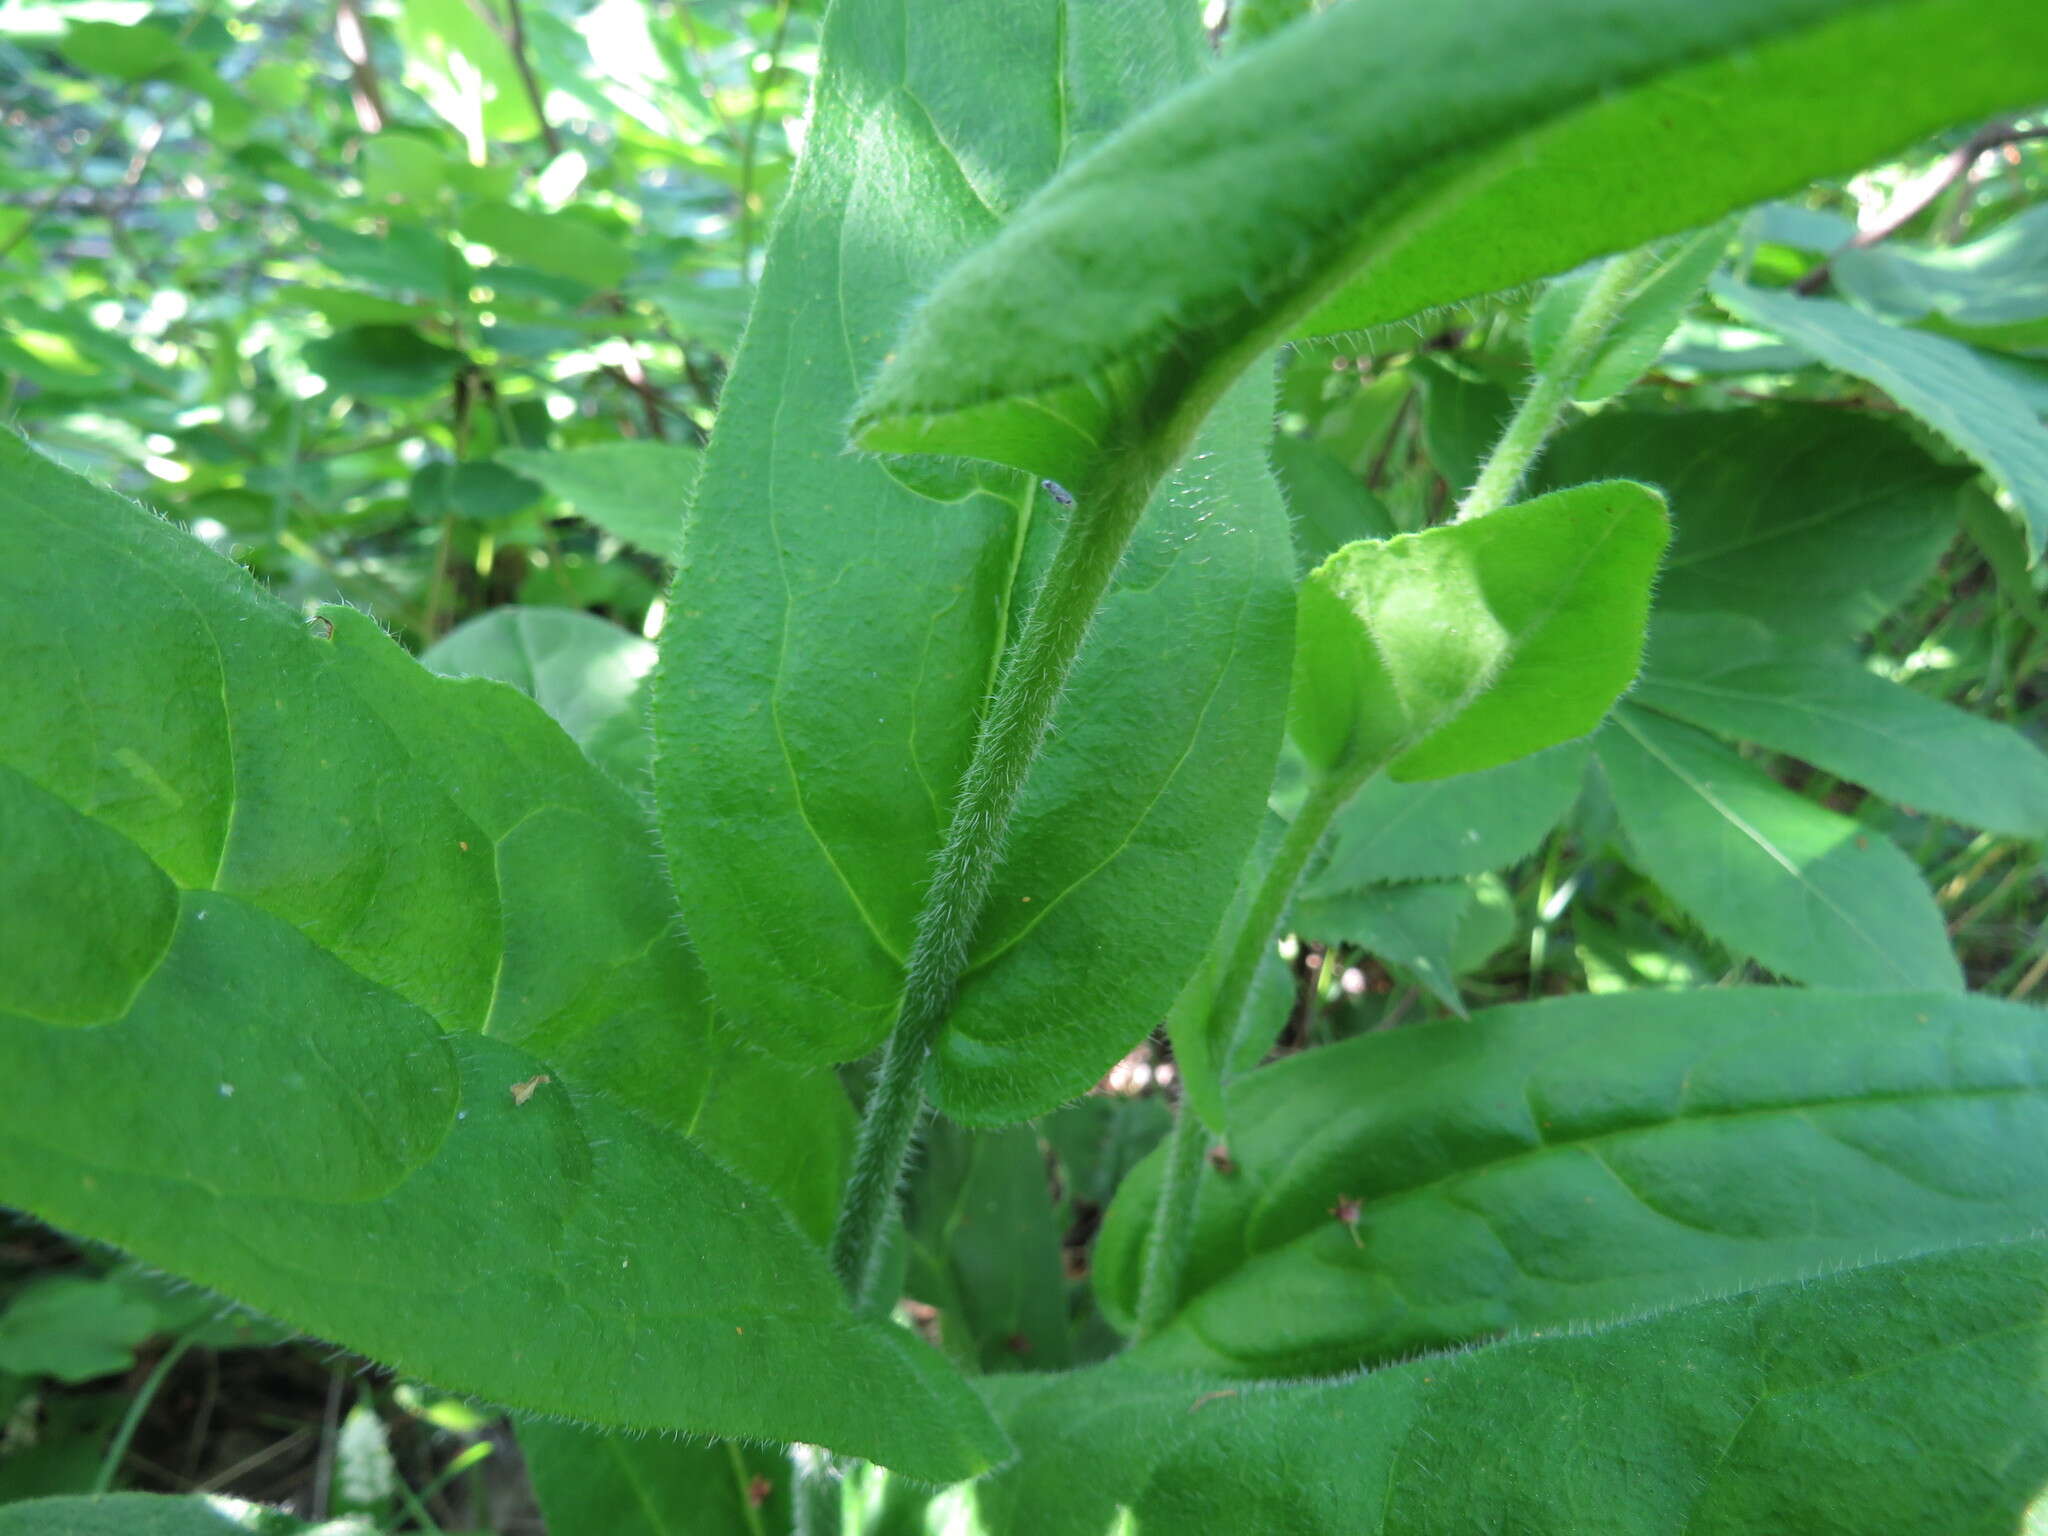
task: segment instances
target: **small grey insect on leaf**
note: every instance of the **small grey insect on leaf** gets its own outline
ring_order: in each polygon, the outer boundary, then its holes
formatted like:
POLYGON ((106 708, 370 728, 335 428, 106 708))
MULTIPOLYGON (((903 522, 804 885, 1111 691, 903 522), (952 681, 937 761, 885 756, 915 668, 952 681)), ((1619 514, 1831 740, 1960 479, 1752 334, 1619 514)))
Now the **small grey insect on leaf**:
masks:
POLYGON ((1050 479, 1041 480, 1042 489, 1056 502, 1063 507, 1070 507, 1074 505, 1074 496, 1058 483, 1050 479))

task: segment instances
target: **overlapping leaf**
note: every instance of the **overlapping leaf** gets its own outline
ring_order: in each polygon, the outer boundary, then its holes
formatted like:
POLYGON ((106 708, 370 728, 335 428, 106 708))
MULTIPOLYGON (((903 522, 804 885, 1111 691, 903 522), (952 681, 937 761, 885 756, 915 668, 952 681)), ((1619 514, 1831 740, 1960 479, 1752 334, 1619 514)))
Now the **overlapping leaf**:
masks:
POLYGON ((879 450, 973 454, 1082 486, 1107 446, 1127 444, 1135 414, 1156 422, 1211 397, 1225 378, 1294 326, 1316 333, 1362 327, 1572 267, 1588 258, 1692 227, 1818 175, 1851 170, 1929 131, 2048 93, 2048 19, 2024 0, 1975 7, 1960 31, 1949 0, 1736 0, 1710 6, 1630 0, 1489 0, 1450 9, 1356 0, 1292 27, 1142 119, 1045 189, 998 238, 961 264, 919 312, 860 413, 862 441, 879 450))
MULTIPOLYGON (((1519 1330, 1551 1330, 1949 1242, 2029 1233, 2048 1219, 2048 1015, 2002 1002, 1948 996, 1827 994, 1786 989, 1614 995, 1494 1009, 1466 1021, 1370 1035, 1286 1059, 1241 1079, 1228 1094, 1230 1171, 1206 1179, 1178 1319, 1140 1352, 1154 1364, 1250 1374, 1327 1373, 1519 1330)), ((1159 1168, 1156 1154, 1123 1187, 1097 1248, 1097 1291, 1111 1318, 1128 1318, 1159 1168)))
MULTIPOLYGON (((989 8, 870 2, 833 12, 811 145, 767 262, 759 308, 726 393, 666 624, 657 712, 666 831, 686 912, 721 1002, 765 1046, 798 1061, 844 1060, 872 1048, 892 1024, 913 927, 997 662, 1016 630, 1063 509, 1022 475, 849 458, 842 431, 860 379, 879 362, 902 310, 946 265, 982 240, 1078 144, 1184 79, 1201 55, 1193 18, 1177 5, 1066 8, 1015 0, 989 8)), ((1018 813, 931 1086, 948 1113, 975 1120, 1018 1118, 1083 1091, 1163 1013, 1225 899, 1261 810, 1283 707, 1291 601, 1286 521, 1263 461, 1270 391, 1254 382, 1223 409, 1194 458, 1155 500, 1099 618, 1018 813)))
POLYGON ((1718 940, 1779 974, 1816 985, 1877 988, 1961 988, 1963 979, 1938 910, 1915 864, 1889 839, 1786 788, 1695 728, 1625 706, 1596 739, 1597 756, 1636 864, 1718 940))
POLYGON ((496 683, 435 680, 357 615, 336 610, 324 641, 197 542, 0 438, 6 498, 0 513, 0 649, 16 682, 0 705, 1 883, 9 916, 0 947, 0 1192, 10 1202, 432 1380, 523 1406, 617 1424, 833 1443, 934 1476, 986 1466, 1001 1444, 933 1355, 896 1330, 852 1318, 819 1252, 759 1185, 742 1182, 680 1133, 694 1130, 767 1182, 786 1183, 816 1231, 823 1202, 778 1165, 833 1155, 836 1088, 745 1057, 712 1020, 638 812, 529 701, 496 683), (721 1114, 757 1122, 770 1104, 784 1129, 718 1133, 721 1114))

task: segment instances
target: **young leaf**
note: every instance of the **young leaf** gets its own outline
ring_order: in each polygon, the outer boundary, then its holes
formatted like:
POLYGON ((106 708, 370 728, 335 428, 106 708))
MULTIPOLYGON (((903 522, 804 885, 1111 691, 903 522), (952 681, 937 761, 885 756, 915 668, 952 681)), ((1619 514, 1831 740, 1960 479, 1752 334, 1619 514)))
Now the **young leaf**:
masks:
MULTIPOLYGON (((872 1049, 893 1023, 914 927, 991 685, 1065 512, 1050 492, 1005 471, 933 478, 844 454, 843 427, 859 378, 879 361, 902 309, 1092 133, 1177 83, 1200 55, 1192 14, 1179 4, 1072 11, 1063 37, 1056 7, 1006 6, 1002 27, 961 6, 919 0, 906 27, 899 7, 861 0, 833 11, 811 143, 772 244, 758 309, 727 389, 663 635, 656 713, 665 828, 687 917, 721 1002, 756 1041, 798 1062, 846 1060, 872 1049), (957 498, 941 505, 905 482, 957 498)), ((1092 631, 1017 813, 930 1087, 949 1114, 979 1122, 1020 1118, 1082 1092, 1162 1016, 1226 900, 1269 784, 1284 695, 1292 601, 1287 525, 1263 459, 1271 418, 1269 385, 1253 380, 1220 415, 1195 457, 1153 503, 1092 631)))
POLYGON ((1708 736, 1640 709, 1625 706, 1596 739, 1596 751, 1636 864, 1716 938, 1782 975, 1818 986, 1960 989, 1963 980, 1940 915, 1917 867, 1889 839, 1787 790, 1708 736))
MULTIPOLYGON (((1628 388, 1650 369, 1718 263, 1728 244, 1731 228, 1726 220, 1675 244, 1640 288, 1631 295, 1574 396, 1586 403, 1601 401, 1628 388)), ((1533 366, 1540 371, 1550 366, 1550 355, 1597 273, 1588 270, 1553 283, 1530 313, 1529 335, 1533 366)))
POLYGON ((1875 384, 2003 484, 2026 516, 2036 557, 2048 546, 2048 435, 2031 405, 1966 343, 1885 323, 1843 303, 1759 290, 1725 277, 1713 285, 1714 298, 1735 317, 1769 330, 1814 353, 1826 363, 1875 384))
POLYGON ((1738 622, 1672 620, 1657 625, 1637 702, 1692 724, 1795 756, 1913 809, 2021 838, 2048 837, 2048 756, 2016 730, 1965 712, 1875 675, 1844 652, 1787 645, 1763 634, 1759 644, 1744 646, 1738 622))
POLYGON ((2035 100, 2048 90, 2048 20, 2027 0, 1973 7, 1963 44, 1948 0, 1751 0, 1708 6, 1591 0, 1492 0, 1450 8, 1354 0, 1293 26, 1142 118, 1048 186, 997 238, 960 264, 920 310, 856 417, 860 441, 878 451, 974 454, 1084 488, 1107 454, 1220 393, 1222 382, 1287 333, 1353 330, 1559 271, 1702 223, 1820 175, 1849 171, 1946 124, 2035 100))
MULTIPOLYGON (((1483 1339, 1504 1330, 1548 1331, 1928 1247, 2037 1231, 2048 1211, 2048 1015, 2002 1002, 1940 995, 1857 995, 1757 989, 1585 997, 1487 1010, 1469 1020, 1360 1037, 1264 1066, 1228 1091, 1230 1171, 1208 1179, 1177 1320, 1140 1351, 1152 1366, 1258 1375, 1326 1374, 1483 1339)), ((1113 1318, 1130 1303, 1157 1156, 1126 1181, 1098 1243, 1095 1281, 1113 1318)))
POLYGON ((359 616, 336 610, 325 641, 196 541, 0 437, 0 654, 16 683, 0 701, 0 825, 9 829, 0 1007, 0 1197, 450 1388, 603 1423, 832 1443, 932 1477, 971 1472, 1001 1455, 1001 1441, 961 1384, 900 1331, 854 1319, 822 1256, 761 1188, 736 1178, 677 1130, 711 1117, 723 1049, 636 810, 530 702, 500 684, 433 679, 359 616), (537 1320, 508 1342, 505 1318, 537 1320))
POLYGON ((1967 472, 1934 462, 1906 433, 1890 423, 1816 406, 1657 416, 1610 409, 1556 436, 1534 473, 1538 488, 1568 487, 1601 476, 1620 475, 1659 487, 1674 510, 1674 540, 1658 579, 1657 614, 1725 613, 1747 615, 1792 640, 1844 639, 1868 629, 1927 578, 1953 535, 1953 515, 1967 472))
POLYGON ((1667 534, 1662 501, 1644 486, 1612 481, 1564 491, 1482 518, 1341 549, 1312 574, 1301 591, 1289 734, 1323 774, 1365 774, 1384 766, 1400 780, 1437 778, 1496 766, 1592 730, 1636 676, 1651 585, 1667 534))
POLYGON ((2048 1393, 2040 1372, 2048 1246, 2038 1240, 1963 1248, 1795 1280, 1569 1336, 1520 1339, 1327 1382, 1256 1383, 1150 1372, 1129 1363, 1023 1383, 997 1399, 1023 1457, 976 1492, 987 1536, 1099 1536, 1124 1516, 1140 1531, 1288 1532, 1290 1536, 1371 1536, 1398 1532, 1504 1530, 1551 1536, 1598 1530, 1641 1536, 1725 1536, 1764 1531, 1856 1531, 1861 1536, 2001 1536, 2021 1529, 2048 1473, 2048 1393))

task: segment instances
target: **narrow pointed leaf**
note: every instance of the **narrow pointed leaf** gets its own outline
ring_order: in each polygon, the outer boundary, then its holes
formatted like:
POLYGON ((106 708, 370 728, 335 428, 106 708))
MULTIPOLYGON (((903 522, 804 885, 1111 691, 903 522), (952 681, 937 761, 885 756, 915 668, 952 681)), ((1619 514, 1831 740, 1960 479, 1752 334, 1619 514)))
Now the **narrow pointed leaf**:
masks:
POLYGON ((2023 838, 2048 837, 2048 756, 2017 730, 1965 712, 1876 675, 1846 654, 1774 643, 1768 635, 1748 648, 1723 624, 1709 621, 1683 645, 1659 636, 1636 701, 1697 726, 1792 755, 1918 811, 2023 838))
POLYGON ((2048 19, 2026 0, 1958 8, 1954 0, 1742 0, 1707 6, 1616 0, 1493 0, 1447 8, 1353 0, 1290 28, 1148 114, 1055 181, 924 303, 860 410, 860 439, 874 450, 974 454, 1078 486, 1140 408, 1154 419, 1215 396, 1223 379, 1287 333, 1353 330, 1571 268, 1590 258, 1694 227, 1821 175, 1848 172, 1945 125, 2028 104, 2048 91, 2048 19))
POLYGON ((1888 838, 1786 789, 1707 735, 1643 710, 1625 706, 1596 740, 1596 751, 1635 862, 1714 937, 1779 974, 1816 985, 1877 988, 1961 988, 1962 977, 1938 910, 1916 866, 1888 838))
POLYGON ((1739 320, 1768 329, 1833 366, 1876 385, 2001 482, 2025 515, 2036 559, 2048 544, 2048 433, 2033 405, 1967 343, 1886 323, 1839 301, 1800 298, 1786 293, 1757 289, 1725 277, 1713 285, 1714 298, 1739 320))
POLYGON ((1312 573, 1302 589, 1289 729, 1311 764, 1326 773, 1388 766, 1397 780, 1429 779, 1489 768, 1590 732, 1634 677, 1641 654, 1650 587, 1668 533, 1662 503, 1654 491, 1628 482, 1608 482, 1561 492, 1475 520, 1343 548, 1312 573))
MULTIPOLYGON (((878 364, 902 309, 1085 142, 1199 67, 1200 34, 1184 5, 1067 6, 1010 0, 985 11, 925 0, 909 7, 859 0, 832 12, 811 143, 767 260, 760 304, 727 389, 663 635, 657 710, 664 823, 686 915, 722 1005, 762 1046, 798 1062, 848 1060, 871 1049, 892 1025, 915 921, 1000 655, 1015 636, 1064 509, 1050 492, 1011 472, 850 457, 843 427, 860 380, 878 364)), ((1188 466, 1155 498, 1096 623, 1018 813, 930 1088, 947 1112, 977 1122, 1022 1118, 1083 1092, 1162 1016, 1222 907, 1263 809, 1284 704, 1292 599, 1287 523, 1264 461, 1271 386, 1253 380, 1222 410, 1188 466)))
MULTIPOLYGON (((1505 1330, 1549 1331, 1951 1242, 2026 1234, 2048 1221, 2048 1014, 2007 1003, 1934 994, 1860 995, 1757 989, 1584 997, 1484 1011, 1470 1020, 1365 1036, 1267 1065, 1229 1090, 1230 1172, 1208 1178, 1178 1319, 1141 1352, 1153 1365, 1256 1375, 1324 1374, 1484 1339, 1505 1330), (1344 1200, 1357 1202, 1352 1224, 1332 1212, 1344 1200)), ((1097 1250, 1096 1279, 1114 1318, 1131 1297, 1157 1155, 1120 1190, 1097 1250)))
POLYGON ((1309 1536, 1508 1530, 1542 1536, 1608 1531, 1638 1536, 1739 1536, 1762 1531, 1855 1531, 1861 1536, 2006 1536, 2023 1529, 2048 1477, 2048 1391, 2039 1365, 2048 1337, 2048 1244, 2035 1240, 1954 1249, 1795 1280, 1562 1337, 1522 1338, 1332 1381, 1260 1383, 1148 1372, 1125 1364, 1040 1381, 998 1399, 1023 1457, 975 1493, 987 1536, 1102 1536, 1124 1512, 1139 1531, 1270 1531, 1309 1536))
MULTIPOLYGON (((1660 265, 1627 302, 1574 396, 1581 402, 1597 402, 1624 391, 1651 368, 1693 301, 1698 298, 1727 247, 1732 226, 1726 220, 1687 238, 1665 253, 1660 265)), ((1530 342, 1533 366, 1539 370, 1549 368, 1551 353, 1598 272, 1592 269, 1552 284, 1530 314, 1530 342)))
POLYGON ((456 1391, 608 1424, 831 1443, 936 1477, 998 1458, 1001 1440, 934 1355, 896 1329, 854 1319, 821 1254, 763 1188, 733 1175, 682 1132, 707 1129, 746 1071, 720 1073, 728 1051, 678 931, 639 812, 530 701, 498 683, 434 679, 359 616, 338 611, 324 640, 195 540, 0 438, 0 652, 17 683, 0 702, 1 865, 9 949, 0 984, 0 1198, 456 1391))

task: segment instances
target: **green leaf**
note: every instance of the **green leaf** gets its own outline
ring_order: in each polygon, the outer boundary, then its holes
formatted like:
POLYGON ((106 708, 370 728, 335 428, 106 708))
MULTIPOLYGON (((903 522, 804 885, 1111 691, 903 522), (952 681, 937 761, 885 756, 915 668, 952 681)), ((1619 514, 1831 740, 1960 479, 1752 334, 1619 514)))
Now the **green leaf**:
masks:
POLYGON ((46 1375, 71 1384, 130 1369, 134 1363, 134 1346, 158 1331, 157 1310, 115 1280, 52 1275, 31 1282, 17 1291, 0 1314, 0 1374, 46 1375))
POLYGON ((621 283, 632 265, 629 253, 622 245, 573 212, 539 213, 522 210, 501 201, 477 203, 464 210, 458 227, 465 238, 490 247, 512 262, 599 289, 614 289, 621 283))
POLYGON ((791 1528, 790 1458, 781 1448, 725 1444, 693 1445, 662 1439, 601 1433, 568 1425, 534 1421, 518 1426, 518 1443, 551 1536, 739 1536, 743 1533, 785 1531, 791 1528))
POLYGON ((2048 544, 2048 439, 2033 405, 1965 343, 1888 324, 1837 301, 1798 298, 1782 292, 1765 292, 1724 277, 1713 284, 1715 300, 1739 319, 1765 328, 1814 353, 1826 363, 1876 385, 1999 481, 2018 503, 2030 527, 2036 559, 2048 544))
POLYGON ((394 221, 380 234, 364 234, 318 220, 301 221, 312 250, 325 265, 343 275, 375 287, 442 300, 453 300, 466 295, 471 281, 469 265, 441 233, 417 223, 394 221))
POLYGON ((1313 767, 1324 773, 1366 773, 1386 765, 1397 780, 1429 779, 1492 767, 1591 731, 1634 677, 1640 656, 1650 587, 1668 533, 1662 501, 1645 486, 1612 481, 1564 491, 1481 518, 1342 549, 1311 574, 1301 593, 1289 731, 1313 767))
POLYGON ((541 488, 532 481, 500 463, 482 460, 458 462, 432 461, 421 466, 410 481, 409 494, 416 516, 425 521, 453 516, 482 521, 501 520, 527 508, 540 498, 541 488))
POLYGON ((1515 399, 1504 385, 1462 361, 1455 365, 1446 358, 1425 355, 1409 366, 1422 403, 1422 440, 1431 463, 1455 494, 1470 486, 1515 410, 1515 399))
POLYGON ((1940 914, 1916 866, 1883 834, 1836 814, 1783 787, 1702 732, 1626 706, 1596 739, 1596 751, 1629 844, 1631 860, 1720 941, 1782 975, 1811 984, 1850 987, 1961 988, 1962 978, 1940 914))
POLYGON ((1302 889, 1306 895, 1325 896, 1383 882, 1443 879, 1500 869, 1529 855, 1572 805, 1583 782, 1589 750, 1587 742, 1567 742, 1499 767, 1432 781, 1404 785, 1383 775, 1370 782, 1336 817, 1329 854, 1302 889))
POLYGON ((70 20, 57 46, 63 57, 82 70, 134 82, 168 70, 185 55, 178 29, 153 17, 129 26, 108 21, 70 20))
POLYGON ((628 544, 673 562, 680 558, 683 530, 702 458, 695 449, 645 440, 595 444, 555 451, 508 449, 498 455, 500 461, 545 486, 549 492, 566 501, 578 515, 628 544))
MULTIPOLYGON (((1035 2, 1003 6, 1001 27, 937 0, 902 8, 861 0, 832 12, 810 147, 777 227, 754 316, 725 394, 664 629, 656 712, 665 830, 690 928, 722 1004, 764 1046, 799 1062, 851 1059, 873 1048, 893 1023, 914 923, 999 659, 1014 636, 1064 510, 1049 492, 1007 471, 960 478, 944 504, 920 496, 876 461, 846 455, 842 432, 858 381, 878 363, 901 311, 944 267, 977 244, 1087 134, 1170 88, 1199 59, 1199 32, 1181 4, 1061 15, 1035 2)), ((1017 814, 928 1089, 950 1116, 972 1123, 1021 1118, 1081 1093, 1161 1018, 1221 913, 1269 787, 1284 698, 1292 593, 1287 524, 1263 458, 1271 424, 1270 385, 1255 379, 1224 405, 1192 460, 1154 500, 1095 623, 1017 814)))
POLYGON ((1812 406, 1659 416, 1610 409, 1558 435, 1535 470, 1539 488, 1570 486, 1600 476, 1621 475, 1659 487, 1673 510, 1674 538, 1658 579, 1657 614, 1729 613, 1751 617, 1790 639, 1823 640, 1860 635, 1924 582, 1954 533, 1954 513, 1967 472, 1936 463, 1897 426, 1834 409, 1812 406))
POLYGON ((2022 209, 1987 234, 1960 245, 1931 249, 1890 241, 1878 246, 1841 250, 1829 266, 1836 287, 1863 306, 1898 322, 1918 325, 1982 345, 2028 351, 2048 344, 2048 206, 2022 209))
POLYGON ((1484 963, 1505 942, 1512 924, 1512 900, 1497 880, 1447 880, 1343 890, 1325 895, 1304 891, 1297 904, 1292 925, 1297 935, 1313 943, 1355 945, 1415 979, 1452 1014, 1467 1014, 1455 978, 1484 963))
POLYGON ((1845 652, 1787 645, 1737 622, 1700 619, 1684 623, 1670 619, 1658 625, 1637 702, 1698 726, 1794 756, 1908 807, 2021 838, 2048 837, 2048 756, 2015 729, 1982 719, 1877 676, 1845 652))
POLYGON ((905 1293, 940 1310, 940 1336, 948 1351, 974 1371, 1059 1369, 1072 1362, 1059 1231, 1054 1224, 1045 1156, 1030 1126, 974 1132, 939 1121, 923 1138, 919 1167, 905 1192, 904 1223, 910 1250, 905 1293))
MULTIPOLYGON (((1574 396, 1585 403, 1601 401, 1629 388, 1653 366, 1727 248, 1731 227, 1725 220, 1674 245, 1645 283, 1630 296, 1574 396)), ((1533 366, 1539 371, 1548 368, 1552 351, 1598 273, 1596 268, 1552 283, 1530 314, 1530 342, 1533 366)))
POLYGON ((1304 571, 1314 568, 1340 547, 1355 540, 1391 538, 1398 531, 1385 505, 1332 451, 1318 443, 1296 438, 1276 437, 1267 450, 1292 518, 1296 548, 1304 571))
POLYGON ((1548 1536, 1607 1530, 1637 1536, 1736 1536, 1740 1533, 1854 1531, 1861 1536, 2003 1536, 2023 1528, 2048 1473, 2048 1394, 2040 1370, 2048 1244, 2034 1241, 1966 1248, 1796 1280, 1570 1336, 1525 1339, 1418 1360, 1330 1382, 1260 1383, 1156 1374, 1126 1364, 1033 1381, 1001 1396, 1004 1418, 1025 1454, 975 1493, 987 1536, 1099 1536, 1123 1519, 1142 1532, 1286 1532, 1293 1536, 1497 1530, 1548 1536))
POLYGON ((333 391, 348 394, 413 398, 452 388, 458 369, 466 364, 465 353, 429 341, 407 326, 381 324, 353 326, 305 344, 304 351, 307 366, 322 377, 333 391))
POLYGON ((0 1505, 0 1536, 301 1536, 313 1536, 313 1529, 275 1509, 228 1498, 131 1493, 94 1496, 47 1498, 0 1505))
POLYGON ((421 653, 421 665, 441 675, 495 678, 532 697, 593 759, 627 786, 640 787, 650 776, 652 744, 646 725, 647 677, 655 664, 655 647, 649 641, 601 618, 574 610, 511 605, 490 610, 462 624, 421 653))
MULTIPOLYGON (((1196 1221, 1179 1317, 1140 1352, 1151 1366, 1259 1375, 1324 1374, 1487 1339, 1505 1330, 1544 1332, 1956 1242, 2030 1233, 2048 1213, 2048 1015, 2002 1002, 1937 994, 1863 995, 1756 989, 1590 996, 1488 1010, 1468 1020, 1373 1034, 1281 1059, 1231 1087, 1228 1112, 1230 1172, 1210 1175, 1196 1221), (1332 1212, 1355 1201, 1355 1224, 1332 1212)), ((1157 1154, 1124 1184, 1097 1245, 1096 1279, 1112 1317, 1129 1302, 1159 1166, 1157 1154)))
POLYGON ((0 701, 0 790, 11 851, 0 863, 0 906, 31 929, 24 965, 0 976, 0 1198, 449 1388, 609 1424, 833 1443, 927 1477, 968 1474, 1001 1455, 1001 1441, 935 1356, 895 1329, 853 1319, 822 1255, 761 1187, 726 1172, 684 1129, 792 1198, 815 1234, 829 1219, 777 1165, 829 1154, 835 1088, 749 1056, 712 1018, 638 809, 528 700, 498 683, 434 679, 356 613, 330 609, 324 641, 200 543, 0 438, 0 654, 16 683, 0 701), (102 909, 71 923, 79 869, 102 909), (506 1339, 505 1317, 574 1319, 506 1339))
POLYGON ((1287 333, 1354 330, 1537 278, 1698 225, 1821 175, 1848 172, 1945 125, 2032 102, 2048 91, 2048 19, 2028 0, 1972 6, 1964 46, 1951 0, 1749 0, 1709 6, 1613 0, 1493 0, 1447 8, 1355 0, 1290 28, 1138 121, 1053 183, 923 303, 855 419, 861 442, 876 451, 966 453, 1045 474, 1079 491, 1140 402, 1152 421, 1215 396, 1223 380, 1287 333))

